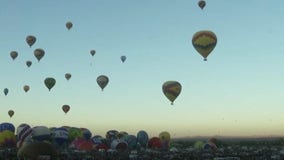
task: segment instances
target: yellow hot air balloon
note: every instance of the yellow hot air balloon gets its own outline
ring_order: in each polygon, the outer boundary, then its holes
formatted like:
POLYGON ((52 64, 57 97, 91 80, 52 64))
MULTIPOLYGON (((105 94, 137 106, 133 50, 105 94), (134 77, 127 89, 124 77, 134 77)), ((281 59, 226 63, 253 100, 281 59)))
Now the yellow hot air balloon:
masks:
POLYGON ((199 31, 194 34, 192 39, 192 43, 194 47, 200 55, 202 55, 204 59, 204 61, 208 61, 207 60, 208 55, 212 52, 215 47, 217 43, 217 38, 215 34, 211 31, 207 30, 201 30, 203 31, 199 31))
POLYGON ((162 88, 164 95, 170 100, 172 105, 173 105, 173 103, 175 100, 179 95, 181 91, 182 87, 180 83, 176 81, 167 81, 163 84, 162 88))

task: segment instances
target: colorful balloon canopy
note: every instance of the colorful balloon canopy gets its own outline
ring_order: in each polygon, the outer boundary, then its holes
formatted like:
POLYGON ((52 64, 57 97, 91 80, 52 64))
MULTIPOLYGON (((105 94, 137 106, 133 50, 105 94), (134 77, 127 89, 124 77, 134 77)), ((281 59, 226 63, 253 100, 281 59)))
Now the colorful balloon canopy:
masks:
POLYGON ((18 52, 16 51, 11 51, 10 54, 11 58, 14 60, 17 58, 18 54, 18 52))
POLYGON ((11 119, 14 114, 14 111, 13 110, 9 110, 8 113, 8 114, 10 117, 11 119))
POLYGON ((65 114, 70 110, 70 106, 66 104, 62 106, 62 110, 63 110, 65 114))
POLYGON ((5 96, 7 96, 7 95, 9 91, 8 87, 7 89, 6 87, 3 91, 5 96))
POLYGON ((100 87, 102 90, 103 92, 103 90, 107 85, 109 81, 109 78, 108 77, 104 75, 101 75, 97 77, 97 83, 100 87))
POLYGON ((26 38, 26 40, 27 44, 31 47, 36 41, 36 37, 32 35, 28 35, 26 38))
POLYGON ((127 57, 123 55, 123 56, 120 57, 121 61, 124 63, 127 57))
POLYGON ((175 100, 179 95, 181 93, 182 87, 180 83, 176 81, 167 81, 163 84, 162 88, 164 95, 170 100, 172 105, 173 105, 173 103, 175 100))
POLYGON ((56 80, 55 79, 51 77, 47 77, 44 81, 45 86, 49 89, 49 91, 53 88, 56 82, 56 80))
POLYGON ((96 53, 96 51, 95 50, 91 50, 90 53, 93 57, 96 53))
POLYGON ((72 22, 68 21, 66 24, 66 28, 69 30, 72 28, 73 24, 72 22))
POLYGON ((156 137, 153 137, 149 139, 148 143, 148 147, 153 149, 156 148, 161 148, 162 147, 162 143, 160 138, 156 137))
POLYGON ((1 123, 0 126, 0 132, 7 130, 8 130, 14 133, 15 132, 15 128, 13 124, 12 123, 4 122, 5 123, 1 123))
POLYGON ((60 146, 66 143, 68 139, 68 130, 66 128, 62 127, 58 128, 56 128, 53 132, 54 136, 53 137, 54 144, 55 143, 59 146, 60 146))
POLYGON ((42 49, 39 48, 34 50, 34 55, 37 59, 39 62, 45 54, 45 51, 42 49))
POLYGON ((160 140, 161 138, 162 148, 167 149, 169 148, 169 146, 171 138, 170 133, 166 131, 162 131, 164 132, 161 132, 159 135, 160 140))
POLYGON ((195 33, 192 38, 192 43, 194 47, 201 56, 203 56, 205 62, 207 59, 208 55, 212 52, 215 47, 217 43, 217 38, 215 34, 211 31, 206 30, 202 30, 195 33))
POLYGON ((46 157, 48 157, 48 159, 56 159, 56 158, 58 155, 58 153, 54 146, 52 146, 52 144, 45 142, 34 142, 27 144, 20 148, 17 153, 17 157, 21 159, 28 159, 32 160, 47 159, 46 157))
POLYGON ((0 148, 15 148, 16 146, 16 137, 14 133, 15 132, 12 132, 8 130, 3 130, 5 131, 0 132, 0 148))
POLYGON ((27 68, 28 66, 29 68, 32 64, 32 61, 26 61, 27 68))
POLYGON ((24 91, 27 92, 28 92, 30 88, 29 85, 24 85, 23 88, 24 91))
POLYGON ((204 0, 200 0, 198 3, 198 6, 202 9, 206 6, 206 2, 204 0))
POLYGON ((146 147, 148 143, 149 137, 146 131, 142 130, 140 130, 137 134, 137 141, 141 146, 145 148, 146 147))
POLYGON ((65 76, 65 77, 68 81, 70 79, 72 75, 70 73, 66 73, 65 76))

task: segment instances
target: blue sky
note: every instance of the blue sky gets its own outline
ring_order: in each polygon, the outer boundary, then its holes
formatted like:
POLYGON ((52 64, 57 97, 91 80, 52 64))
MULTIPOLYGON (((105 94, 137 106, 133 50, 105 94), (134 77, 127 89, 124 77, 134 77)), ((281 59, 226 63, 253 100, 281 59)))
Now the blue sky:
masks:
POLYGON ((105 1, 101 0, 72 1, 66 0, 59 1, 13 0, 2 0, 0 4, 0 18, 1 22, 0 37, 0 89, 8 88, 9 92, 7 96, 0 94, 0 122, 11 122, 16 126, 22 123, 27 123, 33 126, 42 125, 59 127, 65 125, 89 128, 94 134, 102 134, 111 129, 122 130, 135 134, 141 129, 148 131, 150 135, 157 135, 162 131, 167 130, 175 137, 203 135, 283 135, 284 113, 282 96, 284 92, 283 82, 284 22, 283 2, 279 0, 270 1, 262 0, 232 1, 221 0, 217 1, 207 0, 207 6, 202 10, 197 6, 198 0, 191 1, 185 0, 172 1, 168 0, 122 0, 118 1, 112 0, 105 1), (205 62, 192 46, 191 41, 193 34, 200 30, 211 30, 217 35, 218 41, 216 47, 205 62), (169 80, 175 80, 180 82, 183 88, 173 107, 162 93, 162 84, 169 80), (107 75, 111 81, 102 93, 96 82, 96 78, 102 74, 107 75), (49 92, 42 82, 47 77, 54 77, 57 81, 53 89, 49 92), (37 48, 43 48, 46 54, 38 64, 32 52, 37 48), (25 41, 26 35, 33 35, 37 37, 36 43, 30 48, 25 41), (71 108, 67 115, 61 110, 62 104, 69 104, 71 108), (13 61, 10 56, 10 52, 16 50, 20 55, 13 61), (68 31, 65 26, 66 21, 72 21, 73 25, 72 29, 68 31), (66 72, 72 73, 72 78, 68 81, 63 77, 66 72), (7 114, 9 109, 13 109, 16 113, 11 119, 7 114), (30 85, 30 91, 26 94, 22 88, 26 84, 30 85), (121 63, 120 55, 127 55, 126 63, 121 63), (28 59, 34 63, 29 69, 25 64, 28 59), (89 53, 93 49, 97 51, 93 58, 89 53))

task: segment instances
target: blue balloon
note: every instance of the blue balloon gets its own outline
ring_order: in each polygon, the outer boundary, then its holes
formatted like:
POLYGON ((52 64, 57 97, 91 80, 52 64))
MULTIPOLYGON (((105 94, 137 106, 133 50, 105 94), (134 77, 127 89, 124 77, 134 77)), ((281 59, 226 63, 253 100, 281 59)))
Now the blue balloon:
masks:
POLYGON ((146 147, 148 143, 149 137, 146 131, 142 130, 138 132, 137 135, 137 141, 142 147, 146 147))
POLYGON ((53 133, 54 134, 53 139, 54 143, 55 143, 60 146, 64 144, 68 141, 68 136, 69 134, 67 129, 63 127, 59 127, 61 128, 56 128, 53 133))
POLYGON ((87 140, 91 140, 90 139, 92 135, 92 133, 90 132, 91 131, 85 128, 82 128, 82 130, 83 138, 87 140))
POLYGON ((103 137, 99 135, 96 135, 91 138, 92 142, 96 145, 102 144, 104 139, 103 137))
POLYGON ((15 133, 15 128, 13 124, 6 122, 2 123, 0 125, 0 132, 7 130, 12 132, 15 133))
POLYGON ((127 142, 129 150, 130 149, 135 149, 137 145, 137 140, 136 136, 132 135, 126 135, 123 139, 127 142))

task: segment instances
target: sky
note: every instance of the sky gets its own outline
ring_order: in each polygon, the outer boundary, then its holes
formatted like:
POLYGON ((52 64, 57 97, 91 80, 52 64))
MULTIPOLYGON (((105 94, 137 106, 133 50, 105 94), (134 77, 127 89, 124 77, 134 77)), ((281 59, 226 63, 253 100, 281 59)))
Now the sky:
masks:
POLYGON ((284 54, 284 13, 283 8, 284 0, 248 0, 236 1, 218 0, 206 0, 206 5, 203 10, 198 7, 198 0, 96 0, 77 1, 73 0, 51 0, 47 1, 29 0, 1 0, 0 5, 0 90, 9 89, 9 93, 5 96, 3 92, 0 93, 0 122, 13 123, 16 127, 24 122, 33 126, 43 125, 50 127, 70 126, 87 128, 94 134, 104 135, 107 131, 113 129, 135 134, 140 130, 146 130, 150 136, 156 136, 163 131, 168 131, 173 137, 221 135, 226 136, 251 136, 284 135, 284 103, 283 99, 284 89, 283 82, 284 54), (216 35, 218 40, 215 48, 208 57, 208 61, 203 61, 202 57, 194 48, 191 41, 193 34, 201 30, 212 30, 216 35), (172 106, 162 91, 162 84, 169 80, 179 81, 182 86, 182 90, 172 106), (109 83, 102 92, 95 79, 100 75, 109 76, 109 83), (46 77, 56 78, 56 84, 49 92, 43 82, 46 77), (33 53, 38 47, 45 50, 45 56, 38 62, 33 53), (30 48, 25 41, 27 35, 34 35, 37 39, 36 43, 30 48), (65 103, 71 106, 70 110, 66 115, 61 108, 65 103), (10 51, 17 51, 19 55, 14 61, 10 56, 10 51), (69 31, 64 25, 70 20, 74 26, 69 31), (68 82, 64 77, 65 73, 71 73, 72 77, 68 82), (16 112, 11 119, 7 112, 11 109, 16 112), (26 93, 23 89, 23 85, 30 85, 30 90, 26 93), (28 59, 33 63, 29 69, 25 64, 28 59), (124 54, 127 58, 123 64, 120 58, 124 54), (91 57, 90 50, 96 50, 96 54, 91 57))

